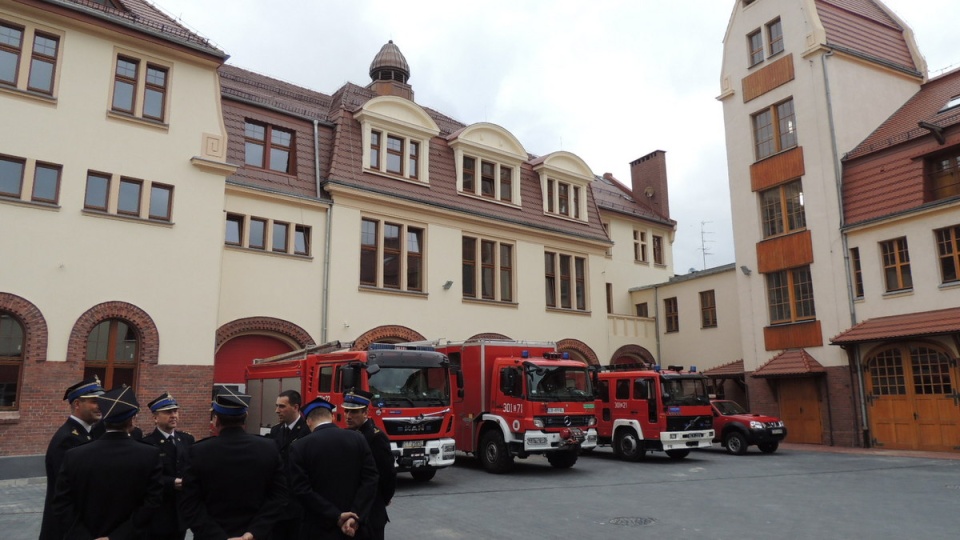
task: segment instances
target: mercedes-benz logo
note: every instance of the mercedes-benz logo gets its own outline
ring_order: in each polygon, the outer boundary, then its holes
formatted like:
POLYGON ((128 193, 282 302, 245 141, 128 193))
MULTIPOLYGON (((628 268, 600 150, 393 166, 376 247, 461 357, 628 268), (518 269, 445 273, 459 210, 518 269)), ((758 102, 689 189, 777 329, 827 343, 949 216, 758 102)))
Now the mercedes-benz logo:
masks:
POLYGON ((570 417, 569 416, 565 416, 563 419, 563 424, 568 427, 570 427, 572 424, 573 423, 570 417))

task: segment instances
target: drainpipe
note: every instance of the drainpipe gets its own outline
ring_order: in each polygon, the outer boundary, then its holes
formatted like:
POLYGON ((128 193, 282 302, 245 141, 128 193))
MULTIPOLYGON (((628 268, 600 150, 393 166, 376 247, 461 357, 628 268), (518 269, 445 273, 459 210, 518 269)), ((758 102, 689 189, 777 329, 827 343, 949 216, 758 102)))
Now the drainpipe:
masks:
MULTIPOLYGON (((838 201, 838 213, 840 220, 840 227, 848 305, 851 327, 857 324, 856 308, 854 299, 855 295, 849 250, 849 240, 847 234, 843 230, 845 223, 842 186, 842 171, 836 135, 829 78, 826 60, 834 54, 833 48, 822 56, 822 68, 824 80, 826 101, 835 179, 838 201)), ((866 431, 866 404, 863 392, 864 384, 862 371, 860 365, 859 347, 856 347, 852 358, 855 362, 856 382, 860 390, 861 434, 866 431)), ((831 442, 833 437, 832 418, 831 412, 831 442)))
MULTIPOLYGON (((327 336, 328 328, 328 312, 330 255, 331 225, 333 204, 332 200, 326 214, 324 237, 324 252, 322 292, 321 307, 321 333, 319 343, 326 343, 329 341, 327 336)), ((319 161, 319 137, 318 120, 313 119, 314 151, 315 178, 316 196, 319 198, 321 194, 321 177, 319 161)))
POLYGON ((657 360, 657 365, 662 366, 660 329, 659 321, 660 323, 659 310, 659 298, 658 296, 659 286, 655 285, 654 288, 655 295, 654 310, 655 328, 657 360))

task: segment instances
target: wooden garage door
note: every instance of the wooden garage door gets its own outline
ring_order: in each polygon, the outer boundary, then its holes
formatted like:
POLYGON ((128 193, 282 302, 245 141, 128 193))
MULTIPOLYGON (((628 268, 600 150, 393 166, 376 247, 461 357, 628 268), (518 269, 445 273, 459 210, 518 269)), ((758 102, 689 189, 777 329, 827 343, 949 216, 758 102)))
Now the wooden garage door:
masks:
POLYGON ((781 417, 787 429, 787 442, 799 443, 822 444, 822 420, 818 386, 818 380, 814 378, 799 378, 778 380, 781 417))
POLYGON ((867 360, 867 398, 873 444, 882 448, 915 450, 954 451, 960 450, 960 396, 955 389, 958 373, 956 363, 943 352, 925 344, 898 344, 879 351, 867 360))

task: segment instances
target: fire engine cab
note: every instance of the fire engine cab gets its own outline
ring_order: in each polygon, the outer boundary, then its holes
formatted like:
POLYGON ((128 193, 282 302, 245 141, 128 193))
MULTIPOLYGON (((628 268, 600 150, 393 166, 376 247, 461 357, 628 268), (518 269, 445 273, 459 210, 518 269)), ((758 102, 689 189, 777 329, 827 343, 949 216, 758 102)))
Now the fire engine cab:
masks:
POLYGON ((648 451, 664 451, 671 459, 684 459, 692 449, 711 447, 713 437, 712 412, 706 386, 706 377, 696 372, 695 366, 685 372, 681 366, 669 366, 666 370, 654 365, 652 370, 640 365, 627 366, 609 366, 596 373, 598 390, 596 406, 599 411, 598 426, 599 444, 612 445, 614 454, 623 460, 634 461, 642 459, 648 451))
POLYGON ((347 425, 341 409, 344 395, 353 389, 366 390, 374 395, 368 415, 388 436, 398 472, 410 472, 416 480, 427 481, 433 478, 437 470, 452 465, 455 460, 454 419, 451 390, 451 373, 449 361, 444 355, 429 348, 374 344, 366 351, 342 350, 349 346, 336 342, 255 361, 246 371, 247 391, 252 400, 246 429, 254 433, 264 433, 276 419, 274 411, 276 397, 281 391, 292 389, 300 392, 305 403, 320 395, 338 407, 334 415, 334 422, 343 428, 347 425))

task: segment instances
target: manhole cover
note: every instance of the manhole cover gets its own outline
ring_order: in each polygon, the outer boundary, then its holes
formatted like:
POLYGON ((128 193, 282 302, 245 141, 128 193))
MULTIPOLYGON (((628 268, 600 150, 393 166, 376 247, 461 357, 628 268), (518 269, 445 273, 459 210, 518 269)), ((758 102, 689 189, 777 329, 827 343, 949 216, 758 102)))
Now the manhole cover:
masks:
POLYGON ((654 518, 644 517, 616 517, 609 520, 610 525, 615 525, 629 527, 633 527, 649 525, 655 522, 654 518))

